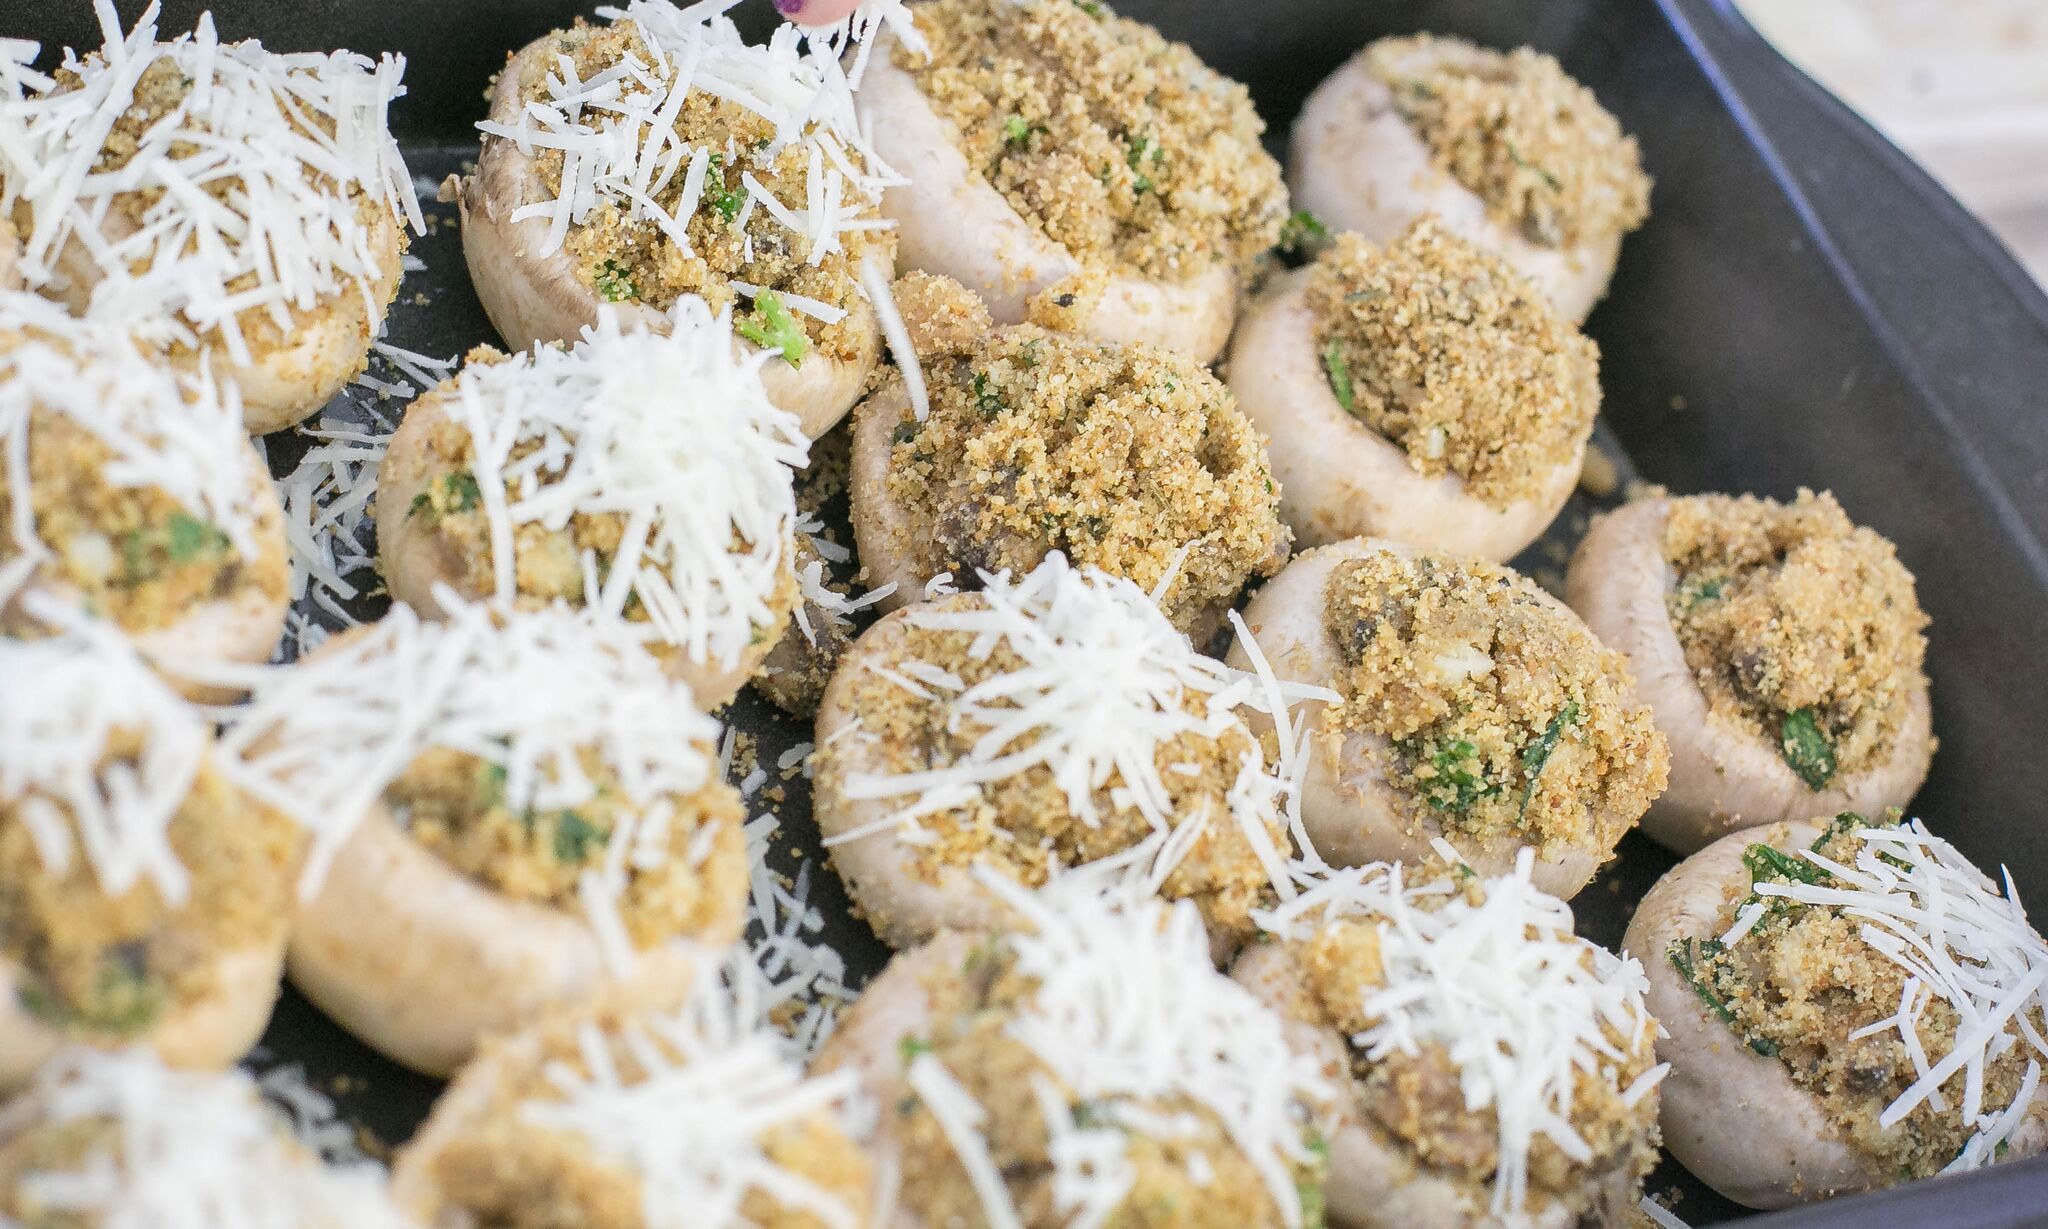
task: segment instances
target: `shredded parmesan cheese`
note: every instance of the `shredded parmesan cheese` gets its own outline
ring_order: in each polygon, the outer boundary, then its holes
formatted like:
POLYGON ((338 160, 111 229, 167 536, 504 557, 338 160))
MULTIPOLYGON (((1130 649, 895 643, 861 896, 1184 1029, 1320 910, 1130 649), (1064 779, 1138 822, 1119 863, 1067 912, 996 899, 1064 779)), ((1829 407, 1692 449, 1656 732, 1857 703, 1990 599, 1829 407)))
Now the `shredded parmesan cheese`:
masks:
MULTIPOLYGON (((1571 1125, 1572 1107, 1580 1074, 1616 1072, 1627 1049, 1644 1045, 1659 1029, 1644 1003, 1648 982, 1641 965, 1575 935, 1571 907, 1530 884, 1534 851, 1523 849, 1512 873, 1485 881, 1483 898, 1475 904, 1446 879, 1410 884, 1399 865, 1381 863, 1329 871, 1308 881, 1300 896, 1260 917, 1263 925, 1282 938, 1307 938, 1319 923, 1354 917, 1375 920, 1384 976, 1364 992, 1364 1014, 1373 1025, 1349 1040, 1369 1061, 1440 1045, 1457 1070, 1468 1110, 1493 1110, 1498 1124, 1498 1166, 1492 1181, 1491 1213, 1517 1219, 1527 1211, 1530 1147, 1540 1136, 1569 1158, 1586 1159, 1588 1147, 1571 1125)), ((1667 1072, 1658 1064, 1626 1090, 1638 1102, 1667 1072)))
POLYGON ((760 354, 741 356, 733 345, 730 314, 713 315, 702 299, 685 295, 674 308, 672 334, 624 327, 610 310, 570 349, 543 347, 498 363, 470 367, 454 380, 448 401, 451 417, 470 431, 474 471, 489 524, 497 596, 506 602, 516 598, 514 543, 517 527, 531 523, 557 530, 576 514, 622 514, 628 527, 604 579, 587 567, 585 606, 616 618, 635 596, 649 617, 640 627, 694 659, 733 667, 776 615, 771 602, 790 566, 797 515, 792 470, 808 463, 808 441, 796 416, 774 405, 760 384, 760 354), (511 453, 521 445, 535 445, 515 460, 511 453))
POLYGON ((1862 1032, 1896 1031, 1919 1071, 1919 1078, 1883 1111, 1878 1125, 1889 1129, 1926 1101, 1944 1109, 1941 1089, 1955 1074, 1965 1075, 1960 1115, 1977 1130, 1944 1173, 1987 1165, 2027 1113, 2048 1049, 2028 1013, 2048 1007, 2048 946, 2030 923, 2006 872, 2002 891, 1956 849, 1914 820, 1897 827, 1866 826, 1853 831, 1860 847, 1854 865, 1845 865, 1812 850, 1800 850, 1801 857, 1827 871, 1836 883, 1757 882, 1756 895, 1836 910, 1862 922, 1862 940, 1908 973, 1898 1013, 1862 1032), (1983 1105, 1985 1063, 2021 1044, 2031 1051, 2021 1088, 2009 1106, 1993 1108, 1983 1105), (1950 1052, 1931 1062, 1916 1030, 1924 999, 1947 1002, 1960 1021, 1950 1052))
POLYGON ((216 336, 236 365, 252 361, 242 313, 259 312, 289 336, 294 311, 309 311, 345 290, 372 299, 372 285, 394 272, 378 269, 371 232, 358 212, 357 198, 425 230, 411 178, 388 128, 388 107, 402 92, 403 58, 387 56, 376 62, 351 53, 276 55, 254 41, 221 44, 209 15, 202 15, 194 31, 165 44, 155 41, 159 6, 152 2, 125 37, 111 0, 94 0, 105 44, 93 55, 66 54, 62 69, 75 88, 33 69, 36 45, 16 42, 0 47, 0 217, 26 209, 20 268, 33 286, 67 295, 154 344, 201 346, 216 336), (190 86, 168 112, 142 132, 130 157, 115 171, 96 170, 115 125, 136 102, 137 84, 154 65, 167 62, 190 86), (90 262, 89 285, 78 285, 80 261, 90 262))
POLYGON ((55 876, 65 876, 81 846, 103 891, 112 898, 147 878, 170 905, 182 905, 189 892, 189 876, 169 841, 168 828, 189 793, 212 739, 202 715, 167 687, 120 637, 100 624, 79 622, 58 635, 36 640, 0 639, 0 798, 26 827, 44 866, 55 876), (130 737, 139 744, 133 757, 110 758, 110 741, 130 737))
POLYGON ((385 1195, 382 1169, 375 1165, 325 1166, 298 1145, 285 1122, 266 1107, 254 1082, 241 1072, 209 1073, 173 1071, 144 1050, 106 1053, 80 1048, 64 1052, 42 1067, 30 1089, 0 1112, 0 1139, 25 1131, 69 1132, 103 1123, 112 1130, 81 1159, 69 1165, 34 1163, 16 1179, 16 1199, 61 1223, 91 1224, 101 1229, 299 1229, 311 1225, 347 1225, 354 1229, 404 1229, 407 1223, 385 1195))

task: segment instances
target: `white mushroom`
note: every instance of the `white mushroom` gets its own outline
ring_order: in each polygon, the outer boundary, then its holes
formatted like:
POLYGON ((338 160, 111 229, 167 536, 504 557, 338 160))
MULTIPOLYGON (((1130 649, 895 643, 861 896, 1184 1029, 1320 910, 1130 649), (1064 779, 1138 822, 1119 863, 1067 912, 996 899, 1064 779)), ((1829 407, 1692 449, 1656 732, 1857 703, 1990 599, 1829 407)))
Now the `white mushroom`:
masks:
MULTIPOLYGON (((1447 839, 1480 875, 1495 876, 1511 871, 1523 842, 1510 836, 1475 839, 1445 826, 1426 806, 1387 779, 1394 751, 1386 738, 1362 730, 1334 728, 1332 705, 1311 699, 1297 710, 1309 762, 1301 795, 1302 817, 1311 843, 1324 858, 1340 866, 1427 860, 1436 840, 1447 839)), ((1387 551, 1403 558, 1422 558, 1427 552, 1389 542, 1359 539, 1305 551, 1255 594, 1243 615, 1253 638, 1281 680, 1328 687, 1350 672, 1343 651, 1327 625, 1328 591, 1334 576, 1347 564, 1387 551)), ((1612 853, 1619 831, 1600 836, 1601 823, 1588 822, 1584 833, 1556 853, 1535 862, 1535 884, 1543 890, 1567 899, 1584 886, 1612 853)), ((1527 593, 1558 618, 1562 633, 1591 637, 1564 605, 1528 584, 1527 593)), ((1661 748, 1640 746, 1646 777, 1655 779, 1661 748)), ((1251 669, 1252 659, 1241 642, 1233 645, 1227 662, 1240 669, 1251 669)), ((1266 722, 1254 716, 1255 729, 1266 722)))
MULTIPOLYGON (((1495 215, 1486 202, 1444 167, 1412 123, 1400 111, 1391 87, 1372 62, 1377 44, 1361 51, 1313 91, 1292 130, 1289 181, 1296 205, 1313 213, 1332 230, 1355 231, 1376 242, 1390 242, 1420 216, 1432 213, 1449 229, 1506 260, 1536 284, 1567 320, 1581 321, 1605 292, 1616 262, 1624 229, 1616 228, 1589 234, 1572 246, 1541 245, 1495 215)), ((1458 65, 1494 55, 1454 41, 1423 37, 1398 42, 1404 53, 1393 58, 1399 71, 1424 72, 1441 64, 1458 65)))
POLYGON ((672 674, 690 683, 699 703, 710 709, 731 699, 773 648, 801 595, 794 571, 795 502, 790 467, 805 464, 805 443, 794 416, 768 403, 751 361, 734 356, 725 323, 692 297, 682 302, 673 335, 621 329, 613 316, 568 351, 552 347, 471 366, 412 403, 381 464, 377 494, 379 555, 391 594, 430 618, 438 613, 437 586, 468 599, 497 595, 527 608, 560 601, 628 615, 672 674), (584 544, 608 520, 625 522, 602 554, 584 544), (630 582, 614 564, 631 559, 630 582))
POLYGON ((152 9, 128 36, 106 22, 104 46, 86 58, 69 52, 58 79, 20 77, 26 66, 2 65, 17 139, 0 156, 0 172, 23 232, 20 269, 31 287, 131 331, 182 369, 201 369, 238 386, 247 429, 261 434, 291 425, 318 410, 362 367, 401 277, 404 221, 424 229, 409 175, 386 123, 389 104, 402 92, 400 59, 377 62, 340 52, 311 61, 269 53, 257 42, 221 43, 208 16, 194 33, 158 43, 152 9))
POLYGON ((1669 600, 1677 579, 1664 551, 1665 530, 1672 500, 1660 498, 1633 503, 1597 520, 1575 554, 1566 580, 1567 600, 1604 643, 1627 656, 1641 699, 1650 706, 1671 750, 1670 785, 1641 821, 1645 832, 1681 854, 1695 851, 1734 829, 1844 810, 1874 815, 1909 802, 1928 772, 1934 745, 1926 677, 1909 679, 1900 724, 1882 760, 1813 790, 1789 765, 1777 741, 1713 712, 1673 628, 1669 600))
MULTIPOLYGON (((1508 560, 1543 534, 1576 485, 1599 402, 1596 360, 1584 340, 1544 312, 1518 312, 1513 332, 1491 320, 1439 317, 1433 325, 1464 358, 1460 371, 1499 371, 1497 380, 1460 386, 1464 396, 1488 403, 1484 408, 1455 401, 1460 392, 1418 386, 1396 413, 1443 418, 1429 426, 1441 458, 1446 428, 1471 437, 1490 479, 1502 452, 1541 467, 1511 477, 1516 494, 1506 500, 1440 461, 1427 473, 1416 443, 1390 439, 1359 413, 1347 409, 1332 388, 1332 347, 1319 340, 1330 325, 1309 289, 1318 278, 1337 279, 1326 293, 1345 288, 1362 270, 1420 264, 1433 268, 1426 254, 1463 245, 1423 227, 1395 237, 1382 253, 1362 253, 1348 237, 1318 265, 1281 277, 1251 305, 1232 345, 1228 370, 1237 403, 1266 436, 1284 518, 1305 547, 1368 535, 1495 561, 1508 560), (1489 441, 1501 407, 1520 405, 1507 427, 1526 435, 1489 441)), ((1404 337, 1432 322, 1413 320, 1409 313, 1428 310, 1424 303, 1388 307, 1384 327, 1404 337)), ((1468 280, 1462 290, 1467 312, 1477 294, 1468 280)), ((1402 367, 1391 374, 1405 384, 1412 372, 1402 367)), ((1502 279, 1514 276, 1488 260, 1502 279)))
MULTIPOLYGON (((1720 940, 1753 880, 1745 855, 1752 845, 1767 844, 1797 860, 1827 831, 1820 822, 1796 821, 1729 833, 1678 864, 1646 893, 1627 929, 1623 946, 1640 960, 1649 977, 1648 1004, 1666 1032, 1657 1043, 1658 1056, 1672 1067, 1661 1089, 1663 1138, 1672 1155, 1709 1186, 1747 1207, 1770 1209, 1893 1184, 1898 1175, 1855 1146, 1820 1098, 1796 1081, 1784 1058, 1762 1054, 1719 1017, 1677 967, 1671 954, 1675 944, 1720 940)), ((2024 1157, 2048 1149, 2048 1091, 2037 1091, 2004 1147, 1985 1151, 2024 1157)), ((1948 922, 1948 936, 1932 943, 1966 943, 1982 958, 1982 944, 2003 942, 2004 937, 1948 922)), ((1879 1022, 1896 1004, 1844 999, 1848 1032, 1864 1019, 1879 1022)), ((1954 899, 1919 896, 1916 904, 1929 916, 1954 909, 1954 899)), ((1895 932, 1893 924, 1871 924, 1865 931, 1895 932)), ((1939 1051, 1925 1055, 1930 1063, 1946 1057, 1939 1051)), ((2032 941, 2037 952, 2048 953, 2036 935, 2032 941)), ((1871 914, 1873 921, 1889 916, 1889 910, 1871 914)), ((1964 1168, 1989 1162, 1988 1154, 1964 1168)), ((1957 1112, 1955 1100, 1943 1112, 1957 1112)))
POLYGON ((1138 586, 1052 558, 1022 578, 995 578, 983 593, 954 595, 894 612, 861 635, 828 686, 817 714, 812 801, 819 829, 854 902, 884 941, 903 949, 946 929, 987 930, 1014 920, 985 875, 1037 882, 1045 855, 1079 873, 1113 874, 1172 899, 1191 899, 1202 909, 1218 954, 1232 950, 1252 929, 1249 911, 1263 904, 1291 847, 1259 747, 1240 717, 1207 701, 1237 686, 1237 678, 1194 650, 1138 586), (999 747, 983 744, 983 735, 1000 723, 1006 732, 999 747), (1189 816, 1202 816, 1193 841, 1181 839, 1189 816))
POLYGON ((715 728, 622 629, 562 611, 507 615, 461 606, 446 624, 423 623, 400 609, 373 626, 339 636, 256 692, 230 735, 252 766, 317 834, 291 937, 288 974, 307 997, 368 1044, 416 1070, 443 1076, 465 1061, 479 1041, 615 981, 660 983, 687 971, 694 951, 738 938, 745 903, 738 799, 716 775, 715 728), (308 773, 308 759, 325 759, 327 773, 308 773))
MULTIPOLYGON (((1079 259, 1018 213, 1002 194, 966 162, 953 126, 934 111, 913 74, 893 62, 893 40, 886 40, 876 48, 856 100, 864 123, 870 124, 876 151, 909 182, 887 190, 883 212, 897 223, 900 267, 946 275, 966 285, 983 299, 998 324, 1016 324, 1026 319, 1028 300, 1085 272, 1079 259)), ((1127 269, 1106 272, 1106 283, 1091 288, 1076 330, 1103 341, 1145 343, 1173 348, 1206 363, 1221 353, 1235 322, 1240 281, 1229 262, 1215 260, 1181 281, 1161 281, 1127 269)))
MULTIPOLYGON (((555 72, 562 34, 545 35, 513 55, 492 89, 489 121, 501 130, 485 134, 475 172, 462 181, 460 202, 465 258, 477 294, 498 333, 515 349, 576 340, 608 308, 628 317, 635 327, 667 331, 669 314, 645 303, 609 298, 579 272, 577 260, 563 245, 544 209, 553 202, 529 149, 501 131, 530 127, 525 95, 555 72)), ((855 290, 844 305, 859 340, 857 353, 845 359, 811 349, 797 365, 776 358, 762 367, 761 378, 771 401, 799 418, 807 436, 820 437, 844 416, 858 398, 879 357, 881 337, 877 314, 862 292, 855 290)), ((758 62, 755 71, 778 71, 767 51, 724 40, 713 21, 701 27, 682 27, 705 44, 696 54, 758 62)), ((870 261, 887 276, 894 269, 894 238, 886 233, 862 237, 870 261)), ((600 194, 631 210, 633 201, 601 187, 600 194)), ((666 47, 668 55, 689 57, 681 47, 666 47)), ((742 352, 752 353, 752 346, 735 340, 742 352)))
POLYGON ((12 829, 28 843, 12 845, 13 867, 28 878, 0 884, 0 897, 16 900, 0 930, 10 932, 0 953, 0 1093, 17 1087, 67 1046, 143 1047, 174 1067, 224 1069, 243 1057, 267 1026, 279 988, 286 943, 287 898, 300 844, 285 822, 244 794, 227 773, 204 718, 157 679, 127 645, 102 632, 68 633, 30 641, 0 640, 0 762, 0 836, 12 829), (123 1019, 100 1019, 97 1004, 73 1004, 15 946, 48 944, 54 960, 86 959, 75 935, 63 944, 38 930, 37 900, 107 911, 97 923, 81 918, 82 934, 100 936, 100 970, 121 966, 137 978, 133 1003, 124 992, 104 1005, 123 1019), (229 941, 212 931, 222 914, 241 917, 229 941), (229 862, 189 861, 210 848, 229 862))
MULTIPOLYGON (((1370 968, 1329 963, 1343 958, 1342 946, 1307 956, 1293 940, 1270 937, 1243 950, 1230 974, 1282 1020, 1290 1046, 1317 1064, 1339 1092, 1327 1141, 1330 1177, 1325 1189, 1329 1223, 1341 1229, 1584 1229, 1629 1226, 1652 1155, 1651 1115, 1593 1168, 1580 1160, 1569 1199, 1550 1194, 1503 1214, 1502 1192, 1461 1178, 1452 1167, 1421 1153, 1371 1110, 1363 1069, 1367 1047, 1337 1025, 1309 985, 1310 976, 1396 1004, 1409 1045, 1387 1045, 1380 1059, 1417 1057, 1451 1037, 1469 1039, 1470 1087, 1488 1089, 1492 1103, 1464 1111, 1481 1121, 1446 1128, 1443 1101, 1461 1102, 1457 1061, 1440 1077, 1399 1085, 1414 1090, 1412 1131, 1442 1130, 1456 1139, 1494 1125, 1503 1151, 1529 1142, 1495 1126, 1505 1098, 1533 1098, 1554 1114, 1553 1095, 1572 1102, 1577 1072, 1569 1053, 1603 1064, 1621 1054, 1639 1073, 1648 1068, 1655 1023, 1613 958, 1589 943, 1539 926, 1524 951, 1454 934, 1435 957, 1452 988, 1442 991, 1426 983, 1431 974, 1391 959, 1370 968), (1453 997, 1461 1004, 1458 1019, 1437 1013, 1435 1005, 1453 997), (1598 974, 1562 974, 1560 963, 1583 961, 1598 974), (1592 1024, 1593 1036, 1573 1036, 1581 1021, 1604 1020, 1614 1031, 1592 1024), (1513 1067, 1520 1078, 1508 1084, 1486 1062, 1513 1067), (1620 1030, 1632 1012, 1639 1034, 1631 1040, 1620 1030), (1596 1015, 1595 1000, 1613 1015, 1596 1015), (1575 976, 1582 984, 1561 990, 1575 976)), ((1636 1077, 1600 1071, 1608 1086, 1600 1095, 1612 1098, 1636 1077)), ((1306 927, 1299 937, 1309 939, 1321 923, 1294 918, 1282 928, 1306 927)), ((1518 907, 1507 917, 1542 917, 1539 897, 1534 910, 1518 907)), ((1467 918, 1465 935, 1477 937, 1487 924, 1467 918)), ((1393 928, 1381 915, 1360 919, 1393 928)))

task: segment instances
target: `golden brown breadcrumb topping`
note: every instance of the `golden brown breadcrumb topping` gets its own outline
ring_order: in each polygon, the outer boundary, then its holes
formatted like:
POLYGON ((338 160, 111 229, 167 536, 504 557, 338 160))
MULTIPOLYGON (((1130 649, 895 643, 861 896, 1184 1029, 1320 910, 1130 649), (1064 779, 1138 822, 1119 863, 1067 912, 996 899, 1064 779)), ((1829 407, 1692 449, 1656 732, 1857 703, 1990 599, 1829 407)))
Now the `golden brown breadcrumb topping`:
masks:
POLYGON ((928 59, 898 49, 896 62, 916 75, 934 110, 956 128, 961 151, 1018 212, 1085 264, 1115 263, 1163 281, 1184 281, 1220 261, 1243 270, 1275 244, 1288 211, 1280 168, 1260 145, 1264 127, 1242 86, 1217 74, 1183 44, 1169 42, 1147 25, 1113 15, 1105 5, 1056 0, 993 4, 980 0, 937 0, 913 9, 931 50, 928 59))
POLYGON ((1390 88, 1395 107, 1430 148, 1438 165, 1486 202, 1494 217, 1536 245, 1567 248, 1632 231, 1647 218, 1651 180, 1642 170, 1637 146, 1587 88, 1568 76, 1554 58, 1525 47, 1503 54, 1461 40, 1425 34, 1377 41, 1365 52, 1369 69, 1390 88))
POLYGON ((1377 248, 1355 234, 1343 235, 1315 262, 1305 290, 1316 324, 1315 344, 1333 393, 1346 412, 1405 451, 1411 467, 1423 475, 1454 474, 1473 495, 1495 508, 1538 498, 1561 466, 1575 466, 1600 409, 1599 350, 1510 267, 1424 217, 1392 244, 1377 248))
POLYGON ((1894 545, 1873 531, 1853 524, 1831 494, 1802 491, 1790 505, 1748 496, 1697 495, 1671 500, 1663 538, 1664 555, 1676 580, 1666 599, 1672 627, 1714 715, 1779 745, 1784 759, 1811 789, 1874 767, 1892 755, 1914 695, 1925 688, 1926 617, 1917 600, 1913 578, 1897 558, 1894 545))
POLYGON ((1601 645, 1577 618, 1529 581, 1503 566, 1428 553, 1382 550, 1338 566, 1326 587, 1326 630, 1346 666, 1334 683, 1342 699, 1324 718, 1331 728, 1385 739, 1383 772, 1406 797, 1414 823, 1433 822, 1452 834, 1532 846, 1547 860, 1575 847, 1609 852, 1665 786, 1669 752, 1648 708, 1637 702, 1624 658, 1601 645))

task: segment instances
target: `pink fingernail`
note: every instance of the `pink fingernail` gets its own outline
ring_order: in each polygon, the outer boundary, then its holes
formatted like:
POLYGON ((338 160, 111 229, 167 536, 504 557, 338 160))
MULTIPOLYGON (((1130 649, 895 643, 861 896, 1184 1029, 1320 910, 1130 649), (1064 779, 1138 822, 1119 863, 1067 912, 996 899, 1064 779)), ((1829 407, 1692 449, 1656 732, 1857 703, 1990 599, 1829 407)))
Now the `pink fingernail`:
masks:
POLYGON ((806 4, 806 0, 775 0, 776 7, 784 16, 794 16, 802 12, 806 4))

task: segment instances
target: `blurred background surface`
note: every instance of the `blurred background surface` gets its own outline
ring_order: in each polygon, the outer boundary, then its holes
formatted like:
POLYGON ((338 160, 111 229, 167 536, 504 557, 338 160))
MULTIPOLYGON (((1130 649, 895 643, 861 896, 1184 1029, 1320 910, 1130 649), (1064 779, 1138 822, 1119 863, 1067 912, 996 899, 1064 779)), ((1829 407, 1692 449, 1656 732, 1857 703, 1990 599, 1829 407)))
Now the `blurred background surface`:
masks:
POLYGON ((1787 56, 1857 110, 1917 159, 1990 225, 2043 285, 2048 285, 2048 0, 1733 0, 1748 19, 1787 56))

